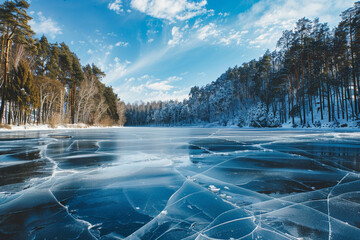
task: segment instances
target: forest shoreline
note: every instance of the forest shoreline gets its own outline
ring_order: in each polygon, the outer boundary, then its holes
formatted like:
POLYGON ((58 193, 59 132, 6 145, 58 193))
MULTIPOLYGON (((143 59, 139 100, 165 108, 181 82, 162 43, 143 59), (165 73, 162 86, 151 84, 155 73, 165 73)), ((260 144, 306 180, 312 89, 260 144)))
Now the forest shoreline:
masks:
POLYGON ((204 86, 193 86, 189 93, 189 98, 182 101, 173 100, 165 101, 138 102, 126 105, 126 125, 181 125, 205 123, 224 125, 232 125, 258 127, 279 127, 284 124, 289 124, 302 127, 338 126, 347 125, 351 122, 356 121, 355 127, 360 127, 360 2, 355 2, 354 6, 340 13, 341 19, 337 26, 331 29, 329 24, 320 22, 319 17, 311 20, 304 17, 298 20, 293 28, 289 30, 284 30, 272 51, 268 50, 259 58, 248 61, 227 70, 217 79, 204 86))
POLYGON ((237 125, 224 126, 212 124, 185 125, 181 126, 152 125, 138 126, 105 126, 95 125, 75 124, 57 125, 59 126, 52 127, 46 124, 42 125, 29 125, 19 125, 21 126, 7 125, 6 127, 0 126, 0 135, 3 133, 16 132, 39 131, 50 131, 73 130, 93 130, 115 128, 113 129, 128 128, 190 128, 197 129, 195 128, 208 129, 233 129, 255 131, 261 131, 268 130, 266 131, 289 130, 317 130, 327 132, 335 131, 340 130, 349 131, 360 132, 360 128, 350 124, 344 127, 325 126, 317 127, 312 126, 308 127, 298 126, 294 127, 290 124, 285 124, 280 127, 263 127, 259 128, 247 126, 243 127, 235 126, 237 125))
POLYGON ((0 126, 0 134, 5 132, 26 131, 41 131, 62 130, 88 130, 92 129, 96 130, 97 129, 118 128, 123 128, 123 126, 115 126, 117 125, 109 126, 94 125, 78 124, 65 124, 54 126, 53 126, 46 124, 36 125, 29 124, 25 125, 21 125, 17 126, 18 125, 12 125, 0 126))
POLYGON ((169 124, 158 124, 136 125, 125 125, 125 127, 155 127, 164 128, 168 127, 172 128, 172 127, 176 128, 180 127, 189 128, 205 128, 238 129, 250 129, 248 130, 255 129, 253 130, 260 129, 319 129, 342 129, 347 130, 352 129, 356 130, 356 129, 360 130, 360 120, 354 120, 348 121, 339 119, 339 120, 329 122, 325 120, 318 120, 314 123, 310 124, 311 123, 303 124, 292 124, 291 122, 283 123, 279 125, 275 126, 267 126, 256 127, 261 125, 259 124, 256 126, 252 126, 248 124, 246 125, 238 125, 233 122, 233 123, 228 122, 227 124, 223 124, 219 122, 212 123, 206 122, 201 122, 190 124, 179 124, 175 123, 169 124))

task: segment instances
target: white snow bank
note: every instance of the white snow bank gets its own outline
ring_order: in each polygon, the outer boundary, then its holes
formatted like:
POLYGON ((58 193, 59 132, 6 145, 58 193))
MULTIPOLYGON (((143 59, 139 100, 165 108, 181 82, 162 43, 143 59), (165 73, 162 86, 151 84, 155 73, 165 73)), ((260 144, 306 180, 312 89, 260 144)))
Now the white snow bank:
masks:
POLYGON ((91 129, 110 128, 120 128, 120 126, 102 127, 104 126, 89 126, 85 124, 72 124, 60 125, 54 128, 53 128, 49 125, 45 124, 39 125, 26 124, 28 125, 19 125, 21 126, 13 125, 7 125, 11 128, 0 128, 0 132, 19 131, 30 131, 49 130, 59 130, 64 129, 68 130, 73 129, 91 129))

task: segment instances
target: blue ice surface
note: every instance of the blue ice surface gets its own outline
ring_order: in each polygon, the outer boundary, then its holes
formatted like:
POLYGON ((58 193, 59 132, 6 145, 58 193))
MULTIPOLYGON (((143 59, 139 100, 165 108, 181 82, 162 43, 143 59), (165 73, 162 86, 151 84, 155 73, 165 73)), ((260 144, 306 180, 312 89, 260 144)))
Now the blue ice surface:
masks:
POLYGON ((105 129, 12 132, 5 132, 0 134, 0 239, 190 239, 360 239, 360 133, 356 131, 290 130, 215 129, 197 128, 111 128, 105 129))

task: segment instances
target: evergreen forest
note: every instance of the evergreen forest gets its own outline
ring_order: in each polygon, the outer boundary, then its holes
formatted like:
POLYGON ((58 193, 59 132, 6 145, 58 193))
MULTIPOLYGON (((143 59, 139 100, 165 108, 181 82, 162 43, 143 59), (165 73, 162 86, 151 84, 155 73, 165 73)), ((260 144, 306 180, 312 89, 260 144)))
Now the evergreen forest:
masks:
POLYGON ((81 66, 79 59, 65 43, 49 43, 47 38, 43 35, 40 39, 34 38, 34 33, 29 25, 31 18, 28 14, 29 2, 22 0, 6 1, 0 5, 0 97, 1 101, 0 112, 0 124, 5 125, 46 124, 50 125, 83 123, 89 125, 123 125, 125 121, 125 105, 114 92, 112 88, 101 82, 105 75, 98 66, 92 65, 81 66))
POLYGON ((334 29, 330 29, 327 23, 322 23, 317 19, 311 20, 304 18, 298 20, 293 30, 285 30, 278 41, 275 51, 267 51, 260 58, 229 69, 216 80, 202 87, 196 86, 192 87, 188 99, 181 102, 174 101, 127 104, 126 109, 127 125, 160 125, 167 126, 204 124, 249 126, 256 127, 278 127, 285 123, 295 126, 312 127, 319 127, 324 123, 337 127, 342 122, 358 121, 360 109, 360 2, 355 2, 354 6, 341 13, 341 20, 334 29))

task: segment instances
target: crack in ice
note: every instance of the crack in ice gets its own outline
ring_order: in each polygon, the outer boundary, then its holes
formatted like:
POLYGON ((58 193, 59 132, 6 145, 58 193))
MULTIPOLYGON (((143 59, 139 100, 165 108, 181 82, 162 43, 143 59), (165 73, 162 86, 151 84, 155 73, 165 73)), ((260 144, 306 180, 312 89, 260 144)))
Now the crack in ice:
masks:
POLYGON ((329 235, 328 239, 330 240, 332 239, 331 234, 332 236, 332 227, 331 223, 330 208, 330 197, 335 188, 340 185, 343 180, 345 180, 345 178, 351 173, 349 172, 331 189, 327 197, 327 205, 328 217, 329 231, 329 235))

